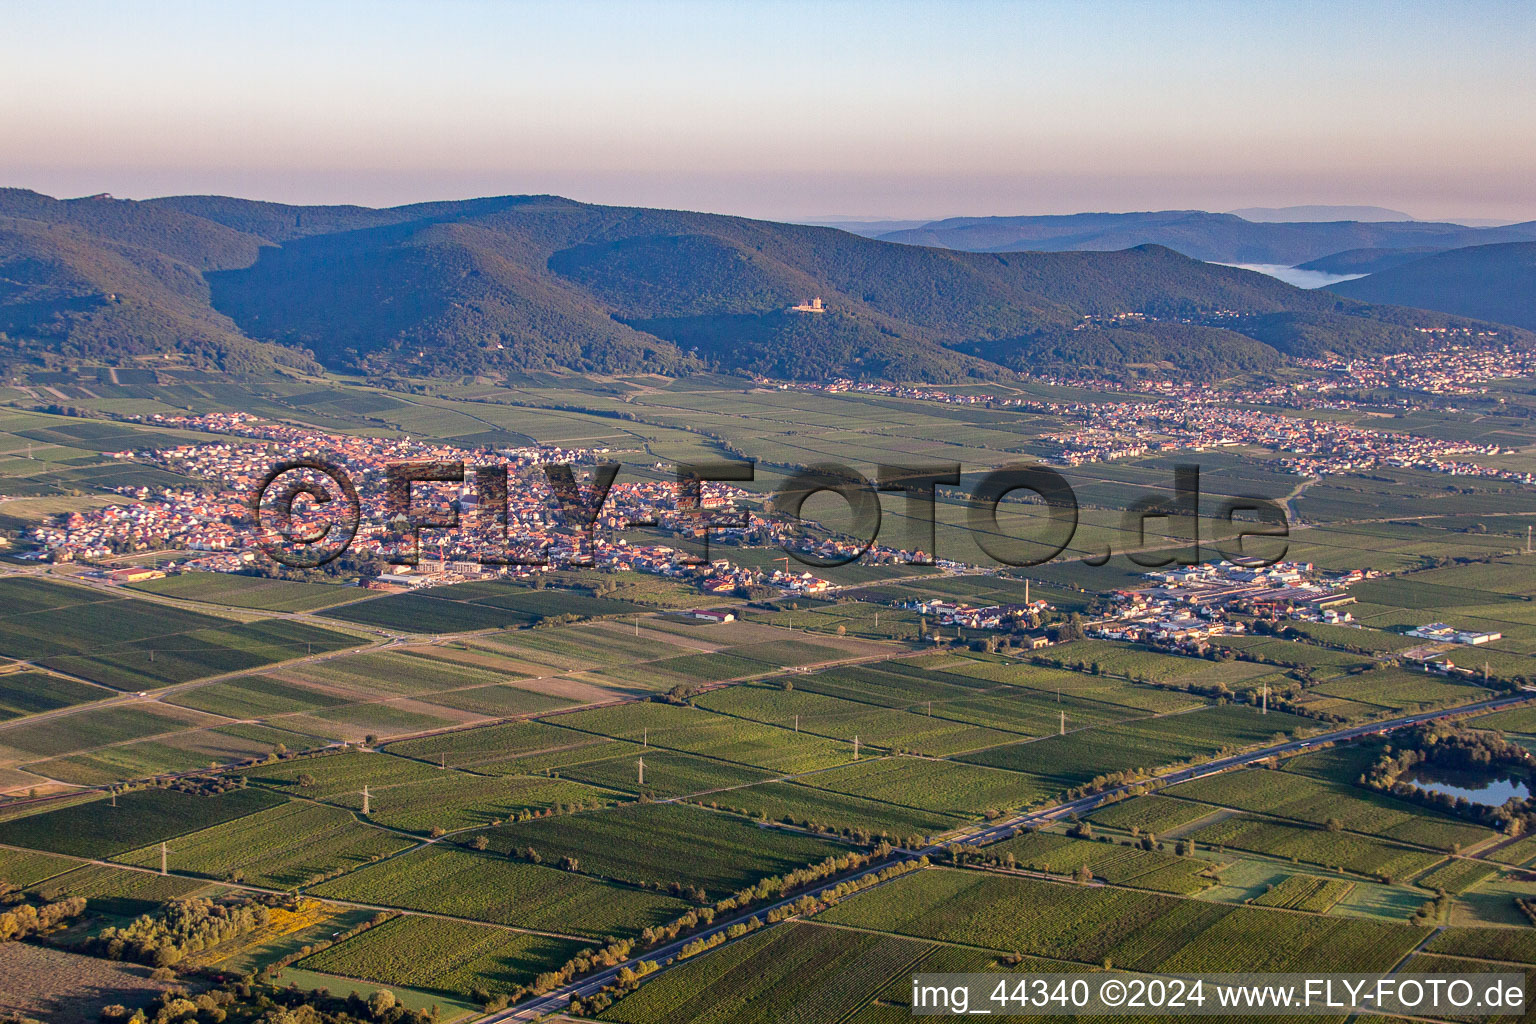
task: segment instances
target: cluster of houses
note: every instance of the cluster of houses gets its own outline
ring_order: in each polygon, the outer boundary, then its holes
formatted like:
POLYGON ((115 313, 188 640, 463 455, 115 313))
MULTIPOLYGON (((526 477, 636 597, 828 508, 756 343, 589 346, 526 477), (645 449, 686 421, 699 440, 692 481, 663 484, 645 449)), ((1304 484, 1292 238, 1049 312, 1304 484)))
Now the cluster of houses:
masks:
MULTIPOLYGON (((677 485, 666 478, 615 481, 590 533, 573 529, 543 477, 542 466, 554 462, 592 464, 609 453, 609 449, 523 448, 487 452, 445 444, 335 435, 262 422, 245 413, 222 413, 203 416, 155 416, 147 421, 160 425, 238 435, 245 440, 224 439, 147 452, 117 453, 218 484, 214 489, 130 487, 120 489, 124 502, 72 514, 59 523, 39 526, 29 534, 36 556, 58 562, 102 560, 123 553, 177 547, 187 555, 166 567, 230 572, 248 569, 257 558, 259 537, 247 503, 273 465, 289 459, 318 458, 342 467, 356 486, 362 513, 350 552, 391 561, 403 551, 397 525, 390 522, 385 469, 397 462, 463 462, 466 467, 466 484, 414 486, 411 511, 417 516, 458 517, 459 529, 421 531, 416 565, 401 564, 368 583, 386 589, 430 586, 495 575, 529 577, 569 563, 655 574, 695 584, 705 594, 722 595, 764 586, 795 596, 824 596, 835 587, 794 560, 770 569, 739 565, 719 556, 706 563, 677 544, 635 542, 634 531, 643 526, 697 541, 708 527, 711 546, 737 545, 750 538, 767 546, 788 542, 826 561, 858 552, 859 543, 845 538, 800 539, 789 528, 737 503, 750 494, 728 484, 705 482, 696 501, 680 501, 677 485), (506 518, 484 514, 473 471, 480 464, 508 468, 506 518), (513 555, 512 564, 483 556, 513 555)), ((299 517, 301 526, 322 524, 329 510, 318 505, 299 517)), ((909 556, 881 547, 867 557, 887 560, 909 556)))
POLYGON ((1356 601, 1345 588, 1377 573, 1358 570, 1332 575, 1319 574, 1311 563, 1283 562, 1257 570, 1222 561, 1144 574, 1152 583, 1145 588, 1116 590, 1111 595, 1113 611, 1088 626, 1089 634, 1109 639, 1168 644, 1197 644, 1214 636, 1245 632, 1245 625, 1231 616, 1242 615, 1343 624, 1354 622, 1346 607, 1356 601))
POLYGON ((1053 608, 1044 600, 1027 600, 1022 603, 978 606, 956 601, 935 598, 931 599, 915 599, 899 603, 899 607, 933 619, 940 625, 992 630, 1011 629, 1019 626, 1036 627, 1053 608))
POLYGON ((1497 455, 1503 449, 1495 445, 1464 440, 1454 441, 1405 433, 1375 430, 1333 421, 1310 419, 1246 407, 1179 400, 1095 404, 1083 417, 1083 425, 1075 430, 1048 435, 1044 438, 1062 446, 1054 459, 1064 465, 1074 466, 1160 452, 1205 451, 1237 446, 1252 446, 1284 453, 1278 464, 1292 472, 1315 474, 1356 471, 1384 464, 1438 470, 1449 463, 1477 468, 1460 456, 1497 455))

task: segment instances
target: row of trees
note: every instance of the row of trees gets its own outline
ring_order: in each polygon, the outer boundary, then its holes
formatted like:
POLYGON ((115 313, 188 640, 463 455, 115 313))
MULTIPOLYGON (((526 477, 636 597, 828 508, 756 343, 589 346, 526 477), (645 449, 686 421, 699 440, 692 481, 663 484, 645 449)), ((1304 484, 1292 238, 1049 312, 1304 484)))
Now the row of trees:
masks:
POLYGON ((249 897, 234 901, 216 901, 206 898, 182 899, 166 904, 156 913, 143 915, 124 927, 107 927, 87 944, 89 952, 113 960, 128 960, 154 967, 168 967, 180 962, 188 955, 212 948, 265 927, 271 919, 272 897, 249 897))
POLYGON ((241 979, 216 986, 194 995, 179 987, 160 993, 147 1008, 131 1011, 119 1004, 105 1006, 100 1013, 104 1024, 223 1024, 228 1020, 244 1024, 437 1024, 437 1009, 413 1010, 402 1005, 390 990, 378 990, 365 999, 354 992, 344 997, 334 996, 327 990, 272 989, 241 979))
MULTIPOLYGON (((0 914, 0 943, 18 940, 47 931, 54 927, 83 913, 86 906, 86 900, 81 897, 72 897, 64 900, 36 905, 24 902, 11 905, 0 914)), ((6 883, 0 881, 0 897, 7 897, 15 891, 6 883)))

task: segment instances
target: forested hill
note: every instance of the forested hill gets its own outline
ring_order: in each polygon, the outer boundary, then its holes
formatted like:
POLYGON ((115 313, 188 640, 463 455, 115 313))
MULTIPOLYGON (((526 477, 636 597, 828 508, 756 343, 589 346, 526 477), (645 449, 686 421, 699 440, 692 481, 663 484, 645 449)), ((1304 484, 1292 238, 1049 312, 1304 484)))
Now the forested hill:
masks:
POLYGON ((178 197, 134 203, 106 197, 61 201, 21 190, 0 190, 0 327, 11 359, 116 359, 174 349, 223 366, 315 359, 334 369, 434 374, 543 369, 684 372, 707 367, 813 380, 833 375, 943 381, 1028 367, 1169 370, 1204 376, 1273 366, 1283 353, 1364 352, 1411 348, 1425 337, 1411 328, 1459 322, 1452 316, 1361 304, 1327 293, 1302 291, 1256 273, 1203 263, 1151 244, 1110 252, 973 253, 895 244, 825 228, 674 211, 595 206, 549 196, 510 196, 390 208, 297 207, 220 197, 178 197), (790 308, 819 295, 827 312, 796 312, 790 308))
POLYGON ((1332 286, 1335 292, 1368 301, 1389 302, 1497 320, 1536 331, 1536 243, 1511 243, 1464 248, 1428 255, 1420 259, 1388 267, 1366 277, 1332 286))

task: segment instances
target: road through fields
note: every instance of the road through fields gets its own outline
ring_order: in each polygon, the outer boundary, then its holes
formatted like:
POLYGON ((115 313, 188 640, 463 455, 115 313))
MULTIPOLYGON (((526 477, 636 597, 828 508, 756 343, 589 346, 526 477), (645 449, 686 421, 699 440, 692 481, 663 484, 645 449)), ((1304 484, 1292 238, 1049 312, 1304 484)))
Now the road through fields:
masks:
MULTIPOLYGON (((1188 781, 1283 754, 1296 753, 1327 743, 1346 741, 1463 714, 1494 710, 1536 699, 1536 687, 1520 693, 1457 708, 1421 713, 1344 729, 1224 757, 1159 774, 1133 784, 1113 788, 993 823, 953 841, 964 846, 980 846, 1013 836, 1020 829, 1050 824, 1068 815, 1085 812, 1150 781, 1171 784, 1188 781)), ((916 850, 899 850, 886 860, 868 866, 856 874, 831 881, 766 906, 757 907, 648 951, 627 961, 481 1019, 480 1024, 507 1024, 530 1021, 565 1010, 573 996, 590 996, 613 982, 623 968, 634 969, 642 959, 659 962, 677 956, 685 945, 722 934, 733 924, 752 916, 764 917, 769 911, 795 903, 806 896, 817 897, 851 879, 868 877, 892 865, 943 852, 948 844, 916 850)), ((724 939, 722 946, 734 940, 724 939)))

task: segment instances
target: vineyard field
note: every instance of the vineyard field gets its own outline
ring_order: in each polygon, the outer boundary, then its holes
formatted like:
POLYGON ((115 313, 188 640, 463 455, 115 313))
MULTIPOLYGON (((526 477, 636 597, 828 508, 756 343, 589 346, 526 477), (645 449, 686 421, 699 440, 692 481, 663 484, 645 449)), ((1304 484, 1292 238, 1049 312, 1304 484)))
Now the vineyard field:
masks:
POLYGON ((759 878, 780 874, 846 852, 846 847, 818 838, 766 828, 727 815, 684 804, 631 804, 599 812, 561 815, 498 827, 488 833, 493 851, 512 854, 532 847, 547 864, 559 863, 570 857, 584 874, 655 888, 675 883, 700 887, 716 899, 755 883, 759 878))
POLYGON ((544 931, 598 938, 606 935, 633 936, 645 927, 663 924, 689 910, 689 904, 668 896, 614 885, 555 868, 512 862, 504 857, 446 848, 439 845, 390 859, 334 879, 310 891, 316 896, 359 901, 544 931))
POLYGON ((585 943, 544 936, 513 933, 497 927, 404 914, 300 961, 302 968, 437 992, 467 999, 476 988, 494 994, 530 985, 539 972, 555 969, 582 949, 585 943))
MULTIPOLYGON (((171 870, 223 880, 235 875, 252 884, 288 889, 316 882, 328 875, 352 869, 411 847, 409 840, 360 823, 348 812, 324 805, 294 801, 177 838, 166 857, 171 870)), ((118 862, 141 867, 159 867, 161 851, 157 845, 116 856, 118 862)))

